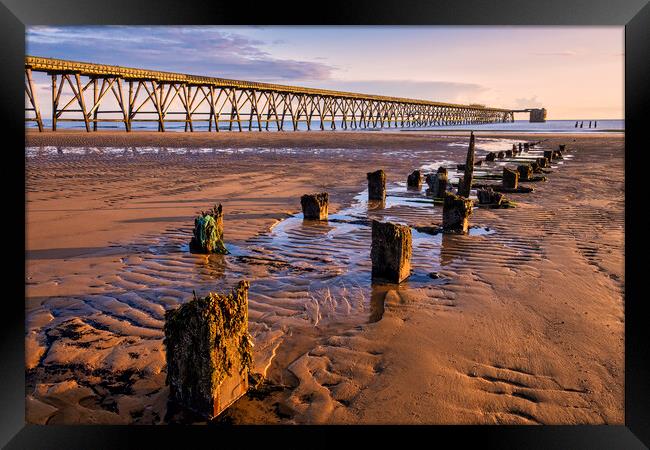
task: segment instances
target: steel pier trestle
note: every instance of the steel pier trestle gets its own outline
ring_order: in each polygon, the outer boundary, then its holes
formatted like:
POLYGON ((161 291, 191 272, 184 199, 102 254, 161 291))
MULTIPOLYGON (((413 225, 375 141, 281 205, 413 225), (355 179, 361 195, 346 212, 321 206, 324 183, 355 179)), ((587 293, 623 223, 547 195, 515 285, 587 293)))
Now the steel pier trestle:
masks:
POLYGON ((43 120, 32 74, 36 72, 47 73, 51 78, 52 130, 56 130, 58 121, 83 122, 87 131, 96 131, 100 122, 117 122, 123 124, 125 130, 130 132, 135 122, 155 122, 160 132, 170 123, 184 123, 184 131, 194 131, 199 124, 211 131, 236 130, 284 130, 286 125, 293 130, 299 130, 299 123, 304 123, 307 130, 384 128, 391 127, 424 127, 440 125, 499 123, 514 121, 514 111, 477 105, 463 105, 411 99, 217 78, 79 62, 48 58, 27 56, 25 62, 26 122, 36 122, 40 131, 44 129, 43 120))

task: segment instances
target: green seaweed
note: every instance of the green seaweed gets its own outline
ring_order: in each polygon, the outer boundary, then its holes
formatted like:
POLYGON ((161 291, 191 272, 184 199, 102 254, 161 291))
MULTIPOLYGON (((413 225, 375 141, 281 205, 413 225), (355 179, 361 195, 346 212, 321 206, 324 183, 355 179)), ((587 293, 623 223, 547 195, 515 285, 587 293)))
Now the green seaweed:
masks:
POLYGON ((198 252, 224 254, 230 254, 225 246, 223 236, 223 215, 221 203, 217 208, 216 204, 211 211, 204 212, 199 216, 195 218, 193 237, 190 243, 190 249, 194 252, 198 252))

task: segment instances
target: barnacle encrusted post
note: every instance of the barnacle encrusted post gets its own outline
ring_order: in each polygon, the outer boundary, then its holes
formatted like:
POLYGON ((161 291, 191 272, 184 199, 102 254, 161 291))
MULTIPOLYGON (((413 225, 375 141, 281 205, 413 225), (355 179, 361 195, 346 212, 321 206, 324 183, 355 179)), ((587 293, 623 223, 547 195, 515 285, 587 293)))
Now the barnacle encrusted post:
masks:
POLYGON ((377 200, 384 201, 386 197, 386 176, 383 170, 381 169, 374 172, 367 173, 368 187, 368 200, 377 200))
POLYGON ((504 188, 511 189, 517 189, 519 180, 519 172, 514 170, 509 169, 504 166, 503 173, 502 184, 504 188))
POLYGON ((458 195, 468 198, 469 197, 473 179, 474 160, 475 152, 475 138, 473 132, 471 132, 469 145, 467 153, 465 166, 464 171, 464 175, 462 179, 462 183, 459 184, 458 195))
POLYGON ((218 207, 215 205, 212 210, 203 212, 195 218, 193 234, 190 244, 190 251, 196 253, 212 253, 227 254, 229 253, 225 246, 223 236, 223 213, 222 206, 220 203, 218 207))
POLYGON ((183 406, 209 419, 214 418, 247 392, 248 386, 248 375, 252 366, 252 339, 248 332, 248 297, 249 281, 240 281, 229 295, 211 293, 203 298, 196 298, 178 308, 166 312, 164 328, 167 365, 166 383, 170 388, 170 399, 183 406))
POLYGON ((304 219, 317 220, 328 220, 328 201, 329 199, 327 191, 322 193, 306 194, 301 197, 301 203, 304 219))
POLYGON ((461 197, 447 191, 444 198, 443 209, 443 232, 460 233, 467 233, 469 226, 469 217, 471 216, 473 204, 472 200, 461 197))
POLYGON ((372 279, 379 278, 394 283, 399 283, 409 277, 411 267, 412 245, 412 238, 410 226, 396 224, 388 222, 384 223, 374 220, 372 221, 372 244, 371 249, 372 271, 372 279))
POLYGON ((410 174, 408 175, 407 180, 407 187, 412 188, 420 188, 422 183, 422 175, 420 171, 421 170, 415 170, 410 174))

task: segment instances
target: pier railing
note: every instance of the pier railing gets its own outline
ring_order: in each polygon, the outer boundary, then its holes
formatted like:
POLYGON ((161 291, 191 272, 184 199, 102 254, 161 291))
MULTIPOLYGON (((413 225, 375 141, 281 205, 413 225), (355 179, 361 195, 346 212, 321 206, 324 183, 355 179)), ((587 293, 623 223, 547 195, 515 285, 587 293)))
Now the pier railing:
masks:
POLYGON ((185 131, 193 131, 201 125, 211 131, 236 130, 284 130, 287 125, 289 129, 298 130, 301 123, 307 129, 356 129, 402 127, 423 127, 444 125, 514 122, 514 111, 477 105, 463 105, 422 100, 217 78, 38 57, 27 56, 25 62, 26 122, 36 122, 40 131, 45 129, 33 76, 33 72, 42 72, 51 77, 51 129, 56 131, 58 122, 79 122, 84 124, 86 131, 96 131, 100 122, 119 122, 127 132, 138 122, 157 124, 158 131, 164 131, 169 123, 182 123, 185 131))

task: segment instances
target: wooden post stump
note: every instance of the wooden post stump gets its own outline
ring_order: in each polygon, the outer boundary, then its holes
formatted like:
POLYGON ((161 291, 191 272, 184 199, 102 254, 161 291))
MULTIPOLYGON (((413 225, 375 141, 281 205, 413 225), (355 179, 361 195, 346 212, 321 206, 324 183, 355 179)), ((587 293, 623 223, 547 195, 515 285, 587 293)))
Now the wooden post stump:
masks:
POLYGON ((421 170, 415 170, 410 174, 408 175, 407 182, 407 186, 413 188, 420 188, 422 183, 422 175, 420 171, 421 170))
POLYGON ((372 245, 371 249, 372 271, 372 279, 376 278, 395 283, 399 283, 409 277, 411 268, 412 244, 412 238, 410 226, 396 224, 389 222, 384 223, 374 220, 372 221, 372 245))
POLYGON ((530 144, 526 142, 525 144, 524 142, 524 151, 528 152, 530 148, 530 144))
POLYGON ((512 148, 512 153, 513 155, 517 155, 517 153, 518 153, 516 144, 513 143, 512 148))
POLYGON ((497 159, 503 159, 505 156, 505 152, 501 151, 500 150, 497 154, 497 159))
POLYGON ((459 185, 458 194, 464 197, 469 197, 473 179, 474 158, 475 152, 475 138, 473 132, 470 135, 470 140, 464 170, 464 175, 462 181, 459 185))
POLYGON ((491 188, 489 187, 487 188, 477 189, 477 197, 480 205, 481 204, 500 205, 504 201, 505 197, 502 193, 496 192, 491 188))
POLYGON ((554 152, 551 150, 545 150, 544 153, 544 157, 548 159, 550 163, 552 161, 553 161, 554 156, 554 152))
POLYGON ((560 152, 564 152, 566 149, 566 144, 559 144, 559 150, 560 152))
POLYGON ((473 203, 472 200, 467 199, 449 192, 447 192, 444 197, 443 210, 443 232, 462 233, 467 233, 469 226, 469 217, 471 216, 473 203))
POLYGON ((525 165, 519 165, 517 168, 517 172, 518 170, 520 180, 524 181, 525 180, 530 180, 533 176, 533 170, 531 165, 527 164, 525 165))
POLYGON ((505 156, 508 157, 512 157, 513 155, 513 154, 512 150, 506 150, 505 152, 505 156))
POLYGON ((496 154, 493 152, 489 152, 485 157, 485 161, 487 162, 491 162, 495 161, 496 157, 496 154))
POLYGON ((386 197, 386 176, 383 170, 378 170, 378 171, 367 173, 368 187, 368 200, 377 200, 384 201, 386 197))
POLYGON ((519 153, 522 153, 523 149, 522 148, 522 143, 518 143, 518 147, 519 153))
POLYGON ((322 193, 306 194, 301 197, 301 203, 304 219, 313 220, 328 220, 328 195, 327 191, 322 193))
POLYGON ((538 163, 541 168, 547 168, 550 166, 549 161, 546 157, 542 157, 537 159, 538 163))
POLYGON ((447 189, 448 181, 448 173, 445 167, 439 167, 437 174, 427 174, 426 181, 429 187, 427 190, 427 194, 429 194, 435 198, 442 198, 447 189))
POLYGON ((237 287, 228 295, 211 293, 204 298, 196 298, 174 310, 165 312, 164 343, 166 349, 167 369, 166 383, 170 388, 170 399, 183 406, 209 419, 216 417, 239 398, 245 394, 248 388, 248 376, 252 363, 252 339, 248 332, 248 281, 240 281, 237 287))
POLYGON ((229 253, 224 244, 223 232, 224 228, 223 223, 223 210, 220 203, 218 207, 215 205, 212 210, 202 212, 199 216, 195 218, 193 236, 190 242, 190 251, 193 253, 212 253, 227 254, 229 253))
POLYGON ((503 182, 502 184, 504 188, 511 189, 517 189, 518 185, 519 177, 519 172, 503 167, 503 182))

